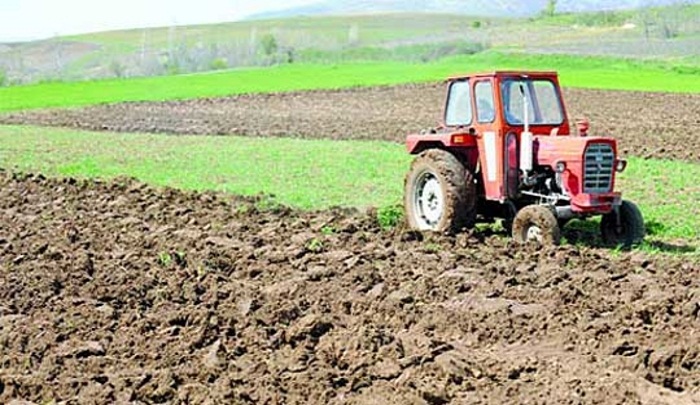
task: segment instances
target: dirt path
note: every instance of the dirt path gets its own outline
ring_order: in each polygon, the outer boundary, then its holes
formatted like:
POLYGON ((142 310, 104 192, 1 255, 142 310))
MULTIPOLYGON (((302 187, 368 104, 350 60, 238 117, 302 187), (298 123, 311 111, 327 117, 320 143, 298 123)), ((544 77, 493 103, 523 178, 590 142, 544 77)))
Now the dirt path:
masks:
MULTIPOLYGON (((121 132, 145 132, 183 134, 229 134, 259 136, 285 136, 311 138, 352 139, 377 139, 402 142, 406 134, 437 125, 444 101, 444 88, 442 84, 427 84, 359 89, 272 94, 245 95, 235 97, 158 103, 146 102, 99 106, 73 110, 37 111, 0 116, 0 124, 35 124, 121 132)), ((566 89, 570 117, 588 116, 592 123, 592 134, 613 135, 620 140, 622 153, 645 157, 668 158, 700 162, 700 138, 696 134, 700 128, 700 95, 674 94, 566 89)))
POLYGON ((105 403, 446 404, 546 403, 551 404, 699 404, 700 400, 700 264, 679 257, 649 256, 639 253, 611 254, 605 250, 571 246, 548 249, 515 246, 499 238, 467 234, 423 240, 412 233, 380 231, 368 215, 349 212, 257 211, 252 200, 153 189, 127 179, 105 183, 0 174, 0 404, 19 398, 36 402, 105 403))

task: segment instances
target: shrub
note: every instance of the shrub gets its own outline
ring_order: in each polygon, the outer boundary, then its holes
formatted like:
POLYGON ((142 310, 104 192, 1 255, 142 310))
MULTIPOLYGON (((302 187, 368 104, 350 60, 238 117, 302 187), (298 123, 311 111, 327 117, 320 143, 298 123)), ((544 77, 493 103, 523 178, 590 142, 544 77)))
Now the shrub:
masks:
POLYGON ((109 68, 113 76, 119 78, 124 78, 126 75, 126 66, 117 60, 114 60, 110 63, 109 68))
POLYGON ((548 0, 544 10, 542 12, 544 16, 548 17, 552 17, 556 14, 557 0, 548 0))
POLYGON ((260 41, 260 45, 263 51, 266 56, 271 56, 277 53, 278 47, 277 41, 274 35, 269 33, 262 37, 260 41))
POLYGON ((224 58, 214 58, 210 63, 210 69, 213 70, 220 70, 227 69, 228 67, 228 61, 224 58))
POLYGON ((377 219, 379 224, 382 228, 387 229, 395 227, 403 222, 404 216, 404 211, 402 205, 393 205, 391 206, 383 207, 378 210, 377 215, 377 219))

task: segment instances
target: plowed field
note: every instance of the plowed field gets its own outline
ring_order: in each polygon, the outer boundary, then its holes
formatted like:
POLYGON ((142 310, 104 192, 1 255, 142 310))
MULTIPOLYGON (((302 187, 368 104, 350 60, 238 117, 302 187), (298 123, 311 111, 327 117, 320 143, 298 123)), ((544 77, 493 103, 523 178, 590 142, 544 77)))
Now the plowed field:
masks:
MULTIPOLYGON (((0 116, 0 123, 35 124, 121 132, 148 132, 182 134, 229 134, 259 136, 292 136, 310 138, 351 139, 377 139, 401 142, 407 133, 434 126, 439 119, 444 101, 444 86, 440 84, 416 85, 276 94, 245 95, 227 98, 206 99, 158 103, 148 102, 107 105, 71 110, 34 111, 0 116)), ((619 139, 622 153, 644 157, 669 158, 700 162, 700 139, 697 135, 700 124, 700 95, 568 89, 565 93, 571 118, 586 116, 592 121, 592 134, 611 135, 619 139)))
MULTIPOLYGON (((127 179, 103 182, 48 179, 0 173, 0 404, 19 398, 44 404, 52 400, 71 403, 448 404, 700 404, 700 265, 681 257, 625 253, 571 246, 552 248, 518 247, 501 238, 476 233, 429 239, 401 230, 381 231, 370 214, 334 211, 312 213, 283 209, 259 211, 252 200, 151 188, 127 179)), ((195 112, 201 101, 190 104, 132 105, 98 111, 173 111, 183 107, 195 112)), ((280 117, 274 121, 310 131, 314 129, 280 117)), ((359 122, 352 133, 359 137, 361 125, 378 129, 371 119, 359 122)), ((419 103, 400 99, 392 109, 411 104, 420 112, 419 103)), ((253 97, 262 103, 296 96, 253 97)), ((369 91, 374 94, 418 90, 410 88, 369 91)), ((413 124, 416 117, 407 115, 399 126, 413 124)), ((254 128, 250 114, 241 127, 254 128)), ((286 108, 285 114, 314 114, 286 108)), ((220 105, 238 106, 235 99, 220 105)), ((321 98, 337 93, 314 93, 321 98)), ((377 113, 367 106, 367 116, 377 113)))

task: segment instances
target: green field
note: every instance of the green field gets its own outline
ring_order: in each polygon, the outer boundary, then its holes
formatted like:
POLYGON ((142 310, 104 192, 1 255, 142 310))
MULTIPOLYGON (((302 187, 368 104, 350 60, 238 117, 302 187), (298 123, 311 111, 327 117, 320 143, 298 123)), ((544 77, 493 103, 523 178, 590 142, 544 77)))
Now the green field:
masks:
POLYGON ((245 195, 264 193, 276 195, 281 203, 302 208, 323 208, 335 205, 360 206, 393 204, 402 187, 402 176, 409 158, 400 145, 386 142, 322 141, 309 141, 286 138, 219 137, 215 136, 178 136, 95 133, 69 130, 19 126, 15 127, 0 127, 0 167, 65 176, 113 177, 121 175, 132 176, 149 183, 194 190, 213 190, 245 195))
MULTIPOLYGON (((265 138, 94 133, 69 130, 31 127, 0 127, 0 167, 13 170, 39 172, 53 176, 102 177, 131 176, 152 184, 194 190, 215 190, 239 195, 274 194, 275 202, 306 209, 320 209, 332 206, 385 207, 401 204, 403 179, 411 158, 400 144, 384 142, 354 141, 306 140, 286 138, 265 138)), ((651 232, 650 241, 673 242, 681 239, 695 246, 700 245, 700 188, 695 181, 700 175, 700 165, 680 162, 631 158, 628 170, 620 177, 619 188, 640 205, 651 232)))
POLYGON ((633 61, 613 58, 561 56, 534 56, 487 52, 469 56, 451 57, 425 64, 396 62, 352 63, 333 65, 310 65, 294 64, 263 68, 250 68, 211 73, 133 79, 41 84, 6 88, 0 88, 0 111, 7 111, 53 107, 74 107, 102 103, 129 101, 183 99, 257 92, 268 92, 378 85, 418 82, 439 81, 447 76, 472 71, 508 69, 558 70, 564 86, 592 88, 681 92, 700 92, 700 75, 696 69, 679 67, 669 63, 633 61))

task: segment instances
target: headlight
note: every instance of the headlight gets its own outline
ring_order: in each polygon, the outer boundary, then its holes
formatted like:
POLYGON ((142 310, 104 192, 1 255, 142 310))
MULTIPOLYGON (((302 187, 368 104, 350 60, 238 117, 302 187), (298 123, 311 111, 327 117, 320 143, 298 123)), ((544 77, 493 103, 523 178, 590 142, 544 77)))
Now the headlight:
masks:
POLYGON ((616 161, 615 168, 616 171, 621 173, 622 172, 626 169, 627 163, 627 161, 622 159, 620 159, 616 161))
POLYGON ((562 174, 563 173, 566 171, 566 163, 562 161, 559 161, 555 163, 555 167, 554 168, 556 173, 562 174))

